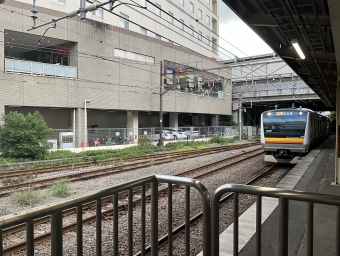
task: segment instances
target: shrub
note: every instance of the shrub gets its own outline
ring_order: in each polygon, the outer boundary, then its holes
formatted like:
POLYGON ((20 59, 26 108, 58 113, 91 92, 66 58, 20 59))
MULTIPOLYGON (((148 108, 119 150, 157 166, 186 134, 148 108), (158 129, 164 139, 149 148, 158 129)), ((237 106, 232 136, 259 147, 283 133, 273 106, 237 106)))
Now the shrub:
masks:
POLYGON ((228 144, 228 140, 220 136, 217 136, 215 135, 209 139, 209 143, 218 143, 222 145, 224 145, 228 144))
POLYGON ((13 200, 20 205, 33 205, 39 202, 40 201, 40 197, 38 192, 34 190, 30 189, 25 190, 16 192, 12 195, 13 200))
POLYGON ((0 140, 3 157, 23 158, 30 159, 43 159, 47 155, 49 146, 47 142, 48 136, 52 129, 48 128, 42 115, 37 110, 34 114, 28 113, 25 117, 25 115, 16 111, 2 116, 4 123, 0 128, 0 140))
POLYGON ((147 145, 152 145, 152 140, 146 136, 144 135, 140 135, 138 140, 138 144, 142 146, 147 145))
POLYGON ((69 183, 65 181, 61 180, 59 180, 50 187, 50 189, 52 193, 53 196, 64 197, 65 197, 71 194, 72 190, 72 189, 69 183))

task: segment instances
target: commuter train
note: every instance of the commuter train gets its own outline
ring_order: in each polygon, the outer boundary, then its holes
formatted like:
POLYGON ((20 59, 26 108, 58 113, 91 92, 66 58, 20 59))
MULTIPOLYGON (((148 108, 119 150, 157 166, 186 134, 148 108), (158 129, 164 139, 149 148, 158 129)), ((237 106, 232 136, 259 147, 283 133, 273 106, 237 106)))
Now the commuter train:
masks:
POLYGON ((275 163, 285 163, 296 164, 299 158, 306 155, 317 142, 328 134, 329 126, 329 119, 309 109, 303 108, 292 108, 276 109, 263 112, 261 116, 261 144, 265 152, 265 161, 275 163))

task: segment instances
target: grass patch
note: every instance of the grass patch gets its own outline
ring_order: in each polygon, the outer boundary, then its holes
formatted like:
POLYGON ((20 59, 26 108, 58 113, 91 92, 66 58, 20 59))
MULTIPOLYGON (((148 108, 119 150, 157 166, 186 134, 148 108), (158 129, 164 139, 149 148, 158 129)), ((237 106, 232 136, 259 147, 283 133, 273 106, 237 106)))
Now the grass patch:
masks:
POLYGON ((39 202, 41 198, 40 197, 38 191, 32 190, 33 189, 29 189, 25 190, 16 192, 12 195, 13 200, 18 204, 23 206, 26 205, 34 205, 39 202))
MULTIPOLYGON (((77 153, 65 150, 50 152, 45 158, 39 160, 55 160, 52 162, 45 162, 32 164, 26 168, 23 167, 19 169, 26 169, 30 170, 49 167, 53 167, 74 164, 87 162, 90 163, 99 164, 103 160, 112 160, 116 165, 120 165, 124 164, 124 158, 142 156, 142 155, 153 154, 160 152, 181 151, 196 149, 204 149, 216 144, 226 145, 238 139, 236 138, 223 138, 219 136, 214 136, 208 141, 199 141, 189 140, 188 142, 185 140, 167 143, 164 147, 159 147, 149 143, 148 137, 143 137, 140 141, 140 145, 133 146, 121 149, 113 149, 91 150, 77 153)), ((8 164, 21 161, 21 159, 12 159, 0 157, 0 164, 8 164)), ((18 181, 7 180, 8 183, 13 183, 18 181)), ((28 161, 28 159, 23 159, 23 161, 28 161)), ((1 172, 7 172, 5 171, 0 171, 1 172)))
POLYGON ((208 148, 207 145, 203 144, 202 145, 198 145, 197 148, 198 149, 204 149, 208 148))
POLYGON ((72 191, 72 189, 69 183, 65 181, 61 180, 58 181, 52 185, 51 184, 50 190, 53 196, 61 197, 65 197, 70 195, 72 191))
POLYGON ((146 164, 151 165, 155 164, 155 160, 152 160, 150 161, 146 164))

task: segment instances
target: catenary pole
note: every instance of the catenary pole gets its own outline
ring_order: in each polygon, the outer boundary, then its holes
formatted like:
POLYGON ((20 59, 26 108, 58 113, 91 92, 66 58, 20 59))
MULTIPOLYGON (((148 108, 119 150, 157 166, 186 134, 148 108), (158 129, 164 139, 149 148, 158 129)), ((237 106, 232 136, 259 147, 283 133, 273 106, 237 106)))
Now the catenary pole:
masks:
POLYGON ((160 123, 159 127, 160 125, 160 129, 159 146, 162 147, 163 145, 162 140, 162 136, 163 120, 162 103, 163 90, 162 85, 162 78, 163 64, 161 60, 160 63, 160 108, 159 117, 160 123))

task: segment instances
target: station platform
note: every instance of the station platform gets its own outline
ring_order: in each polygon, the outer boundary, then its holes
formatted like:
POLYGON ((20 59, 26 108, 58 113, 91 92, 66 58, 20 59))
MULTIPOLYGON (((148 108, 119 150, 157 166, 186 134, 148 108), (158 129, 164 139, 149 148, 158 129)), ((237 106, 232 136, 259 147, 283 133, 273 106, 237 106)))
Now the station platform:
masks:
MULTIPOLYGON (((335 175, 335 143, 336 139, 334 135, 330 135, 317 147, 313 150, 305 157, 277 184, 276 188, 291 190, 297 190, 309 192, 336 195, 340 196, 340 186, 334 185, 335 175)), ((336 224, 336 207, 315 204, 314 209, 314 238, 313 255, 323 256, 330 255, 335 255, 335 248, 337 241, 335 241, 336 232, 335 228, 336 224)), ((306 244, 306 235, 307 203, 302 202, 292 201, 289 205, 289 250, 288 255, 307 255, 306 244)), ((278 255, 278 199, 274 198, 263 198, 262 215, 262 232, 261 255, 271 256, 272 255, 278 255)), ((255 204, 239 217, 239 255, 243 256, 256 255, 255 223, 256 209, 255 204)), ((226 256, 233 255, 233 225, 232 225, 220 235, 220 255, 226 256)))

